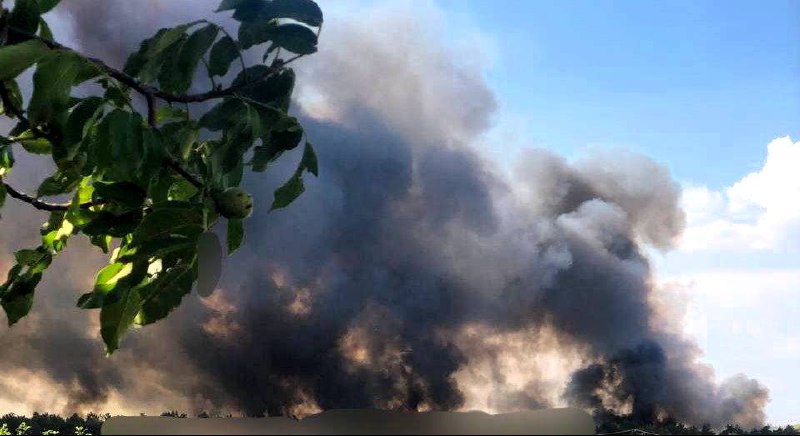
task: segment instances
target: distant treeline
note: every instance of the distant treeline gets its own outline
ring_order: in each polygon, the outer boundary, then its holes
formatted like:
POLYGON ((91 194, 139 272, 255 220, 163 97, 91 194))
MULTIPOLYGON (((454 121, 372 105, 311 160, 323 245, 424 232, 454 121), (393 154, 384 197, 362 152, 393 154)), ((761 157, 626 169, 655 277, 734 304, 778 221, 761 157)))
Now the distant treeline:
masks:
POLYGON ((601 434, 620 433, 632 430, 638 430, 649 433, 668 435, 800 435, 798 428, 788 425, 784 427, 780 427, 765 426, 761 428, 753 429, 745 429, 737 425, 728 425, 722 429, 714 429, 709 425, 699 426, 689 426, 670 420, 659 423, 645 423, 621 417, 607 419, 597 427, 597 433, 601 434))
POLYGON ((111 416, 91 413, 84 417, 74 414, 68 418, 64 418, 57 415, 34 413, 31 417, 9 414, 0 417, 0 435, 50 435, 54 434, 65 435, 101 435, 100 430, 102 423, 111 416))
MULTIPOLYGON (((76 414, 66 418, 51 414, 34 413, 31 417, 9 414, 0 417, 0 435, 100 435, 101 424, 112 415, 102 414, 90 413, 84 417, 76 414)), ((714 429, 707 425, 699 427, 686 425, 671 421, 654 424, 643 423, 621 417, 617 417, 606 421, 597 427, 597 434, 622 433, 634 429, 650 433, 676 435, 800 435, 800 431, 792 426, 780 427, 766 426, 760 429, 751 429, 747 430, 735 425, 729 425, 723 429, 714 429)), ((160 414, 166 417, 187 418, 187 414, 174 411, 170 411, 160 414)), ((231 417, 231 415, 210 414, 203 412, 195 416, 199 418, 220 417, 231 417)))

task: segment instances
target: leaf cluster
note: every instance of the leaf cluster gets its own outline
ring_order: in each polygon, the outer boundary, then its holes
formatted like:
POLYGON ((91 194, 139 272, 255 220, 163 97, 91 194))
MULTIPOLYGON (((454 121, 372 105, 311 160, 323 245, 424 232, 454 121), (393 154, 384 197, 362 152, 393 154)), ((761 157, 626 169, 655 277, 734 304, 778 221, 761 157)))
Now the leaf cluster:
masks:
POLYGON ((223 216, 216 200, 222 192, 239 186, 246 171, 265 172, 284 154, 304 144, 302 157, 293 176, 276 191, 271 210, 286 207, 304 191, 303 174, 318 174, 316 155, 297 119, 288 114, 296 77, 289 63, 316 51, 323 18, 320 8, 311 0, 222 0, 217 12, 232 15, 239 23, 237 36, 207 19, 159 30, 130 55, 122 71, 56 43, 43 15, 58 5, 59 0, 17 0, 12 10, 3 10, 0 19, 0 114, 15 121, 14 127, 0 139, 0 208, 10 197, 50 213, 41 230, 41 245, 15 252, 15 263, 0 287, 0 302, 11 326, 32 310, 35 291, 53 260, 75 235, 85 235, 97 248, 110 255, 109 263, 97 273, 94 286, 78 299, 79 308, 100 310, 101 333, 109 354, 119 347, 121 338, 130 328, 158 322, 176 308, 193 287, 214 290, 223 251, 212 229, 221 219, 227 219, 227 252, 232 254, 245 240, 242 217, 223 216), (19 152, 52 157, 55 170, 40 182, 35 194, 22 193, 6 181, 19 152), (32 69, 32 96, 25 102, 20 90, 19 75, 32 69), (262 63, 247 66, 243 52, 261 49, 262 63), (212 89, 192 94, 204 69, 212 89), (100 90, 91 95, 77 97, 74 91, 78 88, 100 90), (70 199, 65 203, 52 203, 50 196, 70 199), (144 102, 147 110, 136 110, 144 102), (294 53, 286 60, 282 53, 294 53))

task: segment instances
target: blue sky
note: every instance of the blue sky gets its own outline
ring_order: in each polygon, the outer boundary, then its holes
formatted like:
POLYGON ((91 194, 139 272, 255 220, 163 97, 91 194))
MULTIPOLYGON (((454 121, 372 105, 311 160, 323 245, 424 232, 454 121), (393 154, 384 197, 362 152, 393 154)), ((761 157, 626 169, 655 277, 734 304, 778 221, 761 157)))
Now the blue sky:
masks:
POLYGON ((726 185, 738 178, 745 169, 756 169, 763 161, 763 145, 778 135, 799 136, 800 122, 800 3, 793 1, 745 2, 673 1, 617 1, 613 2, 508 0, 501 2, 478 0, 438 0, 445 11, 458 15, 493 39, 497 61, 487 70, 487 77, 505 110, 526 121, 532 143, 573 155, 587 145, 621 146, 639 150, 667 165, 679 180, 694 181, 714 187, 726 185))
POLYGON ((652 254, 660 283, 679 283, 688 305, 685 330, 694 336, 721 378, 743 371, 770 387, 772 400, 767 408, 768 420, 777 424, 800 422, 800 326, 800 211, 786 204, 786 196, 800 203, 800 141, 800 114, 800 1, 621 1, 437 0, 447 23, 444 33, 456 44, 468 33, 478 31, 487 66, 483 69, 500 105, 494 128, 491 155, 509 167, 521 148, 544 147, 575 159, 591 148, 620 147, 640 151, 666 166, 685 189, 684 199, 689 221, 685 242, 670 254, 652 254), (745 217, 736 211, 741 203, 756 207, 755 215, 745 217), (780 165, 788 160, 796 162, 796 171, 780 165), (771 141, 788 136, 785 141, 767 150, 771 141))

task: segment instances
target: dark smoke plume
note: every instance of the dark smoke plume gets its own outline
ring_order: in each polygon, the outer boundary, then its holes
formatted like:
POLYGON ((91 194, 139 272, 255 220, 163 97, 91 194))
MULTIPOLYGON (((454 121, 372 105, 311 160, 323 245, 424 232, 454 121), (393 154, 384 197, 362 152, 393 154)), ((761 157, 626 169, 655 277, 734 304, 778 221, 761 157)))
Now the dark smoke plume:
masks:
MULTIPOLYGON (((428 24, 404 9, 372 8, 351 20, 329 13, 319 53, 299 65, 299 104, 294 105, 319 153, 321 178, 307 180, 307 193, 286 211, 266 213, 273 191, 292 171, 292 158, 245 182, 262 206, 248 222, 245 249, 228 260, 220 289, 208 301, 192 296, 166 322, 132 333, 114 358, 104 359, 93 314, 78 314, 73 302, 91 282, 91 271, 103 261, 83 243, 74 243, 48 276, 30 319, 0 334, 4 375, 0 375, 0 406, 60 408, 66 411, 104 407, 129 413, 188 408, 257 414, 306 414, 329 408, 373 407, 406 410, 452 410, 476 408, 497 412, 573 404, 603 413, 634 414, 647 421, 669 418, 695 423, 758 425, 763 421, 767 390, 743 376, 718 384, 710 367, 700 364, 698 347, 682 335, 659 304, 644 246, 667 250, 684 227, 678 204, 679 189, 664 168, 644 157, 631 154, 598 155, 572 164, 545 150, 527 150, 510 178, 498 172, 474 145, 490 126, 496 103, 478 71, 436 42, 428 24), (55 386, 68 403, 42 403, 40 394, 13 389, 15 374, 34 377, 43 389, 55 386)), ((73 28, 74 45, 119 65, 138 40, 160 27, 205 15, 217 2, 142 2, 70 0, 59 20, 63 29, 73 28)), ((27 235, 31 214, 12 204, 0 223, 4 253, 36 240, 35 228, 27 235)))

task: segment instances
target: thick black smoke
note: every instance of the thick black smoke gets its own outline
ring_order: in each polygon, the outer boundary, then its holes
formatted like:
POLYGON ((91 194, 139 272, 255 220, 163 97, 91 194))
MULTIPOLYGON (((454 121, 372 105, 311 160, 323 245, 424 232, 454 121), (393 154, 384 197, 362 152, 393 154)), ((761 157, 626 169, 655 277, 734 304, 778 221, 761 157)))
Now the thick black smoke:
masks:
MULTIPOLYGON (((46 283, 31 319, 0 337, 2 366, 15 374, 32 367, 41 379, 64 387, 72 402, 63 407, 115 406, 130 413, 134 407, 197 407, 257 414, 303 414, 330 408, 372 407, 412 410, 451 410, 469 407, 478 395, 492 398, 490 409, 500 411, 571 404, 613 413, 633 413, 650 420, 669 417, 690 422, 757 424, 762 421, 766 392, 757 382, 743 378, 717 385, 711 370, 697 362, 697 346, 663 326, 644 246, 668 249, 684 225, 676 185, 662 167, 644 157, 622 153, 570 163, 545 150, 527 151, 510 179, 497 172, 474 145, 490 125, 496 102, 476 69, 460 63, 428 33, 428 25, 406 11, 370 9, 356 21, 328 17, 319 53, 299 66, 301 106, 296 107, 320 157, 320 179, 307 179, 308 192, 285 212, 266 213, 274 189, 289 176, 294 162, 285 162, 245 182, 262 206, 247 223, 246 247, 228 261, 220 290, 206 302, 191 296, 166 322, 133 333, 116 356, 105 360, 88 316, 67 310, 92 277, 46 283), (573 371, 555 382, 524 368, 548 352, 569 360, 573 371)), ((131 11, 131 2, 74 0, 66 5, 75 26, 75 45, 121 64, 120 52, 162 24, 187 21, 214 9, 215 2, 174 2, 150 2, 148 12, 131 11)), ((82 262, 87 246, 72 247, 81 255, 62 259, 57 275, 82 262)), ((1 223, 4 247, 21 244, 7 219, 1 223)), ((15 206, 13 223, 21 224, 25 216, 15 206)), ((16 402, 33 403, 32 396, 16 402)))

